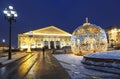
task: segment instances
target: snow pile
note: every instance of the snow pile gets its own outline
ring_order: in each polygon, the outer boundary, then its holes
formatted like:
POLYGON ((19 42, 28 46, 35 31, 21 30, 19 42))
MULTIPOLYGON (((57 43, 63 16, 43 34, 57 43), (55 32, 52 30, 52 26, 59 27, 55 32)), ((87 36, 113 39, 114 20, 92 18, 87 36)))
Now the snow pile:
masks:
POLYGON ((120 74, 120 51, 110 51, 106 52, 98 53, 89 54, 85 55, 82 61, 81 62, 86 65, 83 65, 88 68, 99 70, 109 72, 120 74))
POLYGON ((94 70, 90 70, 83 67, 85 66, 81 63, 81 61, 83 58, 83 56, 77 56, 73 54, 54 54, 53 56, 55 57, 66 70, 71 77, 73 79, 115 79, 119 78, 119 75, 115 74, 107 73, 94 70))
POLYGON ((114 51, 112 51, 102 52, 89 54, 85 55, 85 57, 95 58, 99 58, 110 59, 120 59, 120 51, 118 50, 114 51))

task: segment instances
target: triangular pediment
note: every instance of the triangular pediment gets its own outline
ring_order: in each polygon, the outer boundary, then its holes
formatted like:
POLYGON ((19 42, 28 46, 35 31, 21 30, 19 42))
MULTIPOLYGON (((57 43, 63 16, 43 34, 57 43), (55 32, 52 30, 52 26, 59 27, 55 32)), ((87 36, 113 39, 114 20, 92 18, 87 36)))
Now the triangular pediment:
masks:
POLYGON ((71 34, 60 29, 54 26, 49 26, 47 27, 35 30, 28 32, 24 33, 25 34, 30 34, 30 32, 32 32, 32 34, 37 35, 60 35, 71 36, 71 34))

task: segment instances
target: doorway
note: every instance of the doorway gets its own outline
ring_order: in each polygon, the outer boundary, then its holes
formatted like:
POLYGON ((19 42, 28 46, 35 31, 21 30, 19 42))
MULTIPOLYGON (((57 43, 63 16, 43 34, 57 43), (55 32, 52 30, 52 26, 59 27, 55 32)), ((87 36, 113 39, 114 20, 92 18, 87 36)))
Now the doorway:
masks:
POLYGON ((50 41, 50 48, 53 49, 54 49, 54 41, 50 41))

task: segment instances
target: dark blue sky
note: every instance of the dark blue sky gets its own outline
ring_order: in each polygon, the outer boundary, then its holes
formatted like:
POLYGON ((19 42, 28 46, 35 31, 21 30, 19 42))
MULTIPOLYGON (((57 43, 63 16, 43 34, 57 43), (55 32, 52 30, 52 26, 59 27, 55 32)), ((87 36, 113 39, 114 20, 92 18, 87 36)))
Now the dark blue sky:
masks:
POLYGON ((17 36, 19 33, 26 32, 28 31, 37 29, 51 25, 54 25, 68 32, 72 33, 78 26, 82 25, 85 21, 85 17, 88 17, 90 23, 100 26, 105 29, 106 27, 114 25, 120 25, 120 0, 0 0, 0 43, 2 43, 2 39, 4 38, 6 39, 6 43, 8 43, 9 24, 4 18, 3 12, 4 8, 7 8, 9 3, 12 3, 14 7, 18 14, 17 22, 15 23, 14 21, 12 28, 12 46, 17 46, 17 36))

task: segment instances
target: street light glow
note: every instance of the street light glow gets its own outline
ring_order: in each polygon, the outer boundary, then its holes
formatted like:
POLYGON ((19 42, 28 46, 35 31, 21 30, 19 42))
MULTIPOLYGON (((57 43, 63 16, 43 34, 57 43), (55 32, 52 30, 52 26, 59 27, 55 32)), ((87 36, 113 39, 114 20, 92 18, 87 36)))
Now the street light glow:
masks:
POLYGON ((15 14, 15 11, 11 11, 11 14, 15 14))
POLYGON ((7 14, 7 9, 5 8, 6 9, 2 12, 5 14, 7 14))
POLYGON ((7 15, 9 18, 11 16, 8 12, 7 15))
POLYGON ((3 39, 2 42, 5 43, 5 39, 3 39))
POLYGON ((16 14, 13 15, 16 17, 18 17, 18 15, 16 14))
POLYGON ((15 22, 16 17, 18 16, 17 13, 13 8, 13 6, 9 6, 8 10, 6 7, 5 10, 2 12, 4 13, 6 18, 9 20, 13 19, 15 22))
POLYGON ((10 9, 12 10, 13 8, 14 7, 10 5, 9 8, 10 9))

